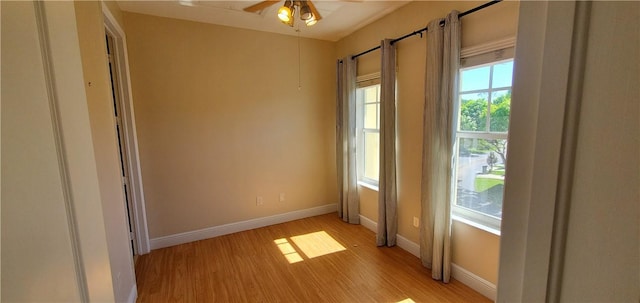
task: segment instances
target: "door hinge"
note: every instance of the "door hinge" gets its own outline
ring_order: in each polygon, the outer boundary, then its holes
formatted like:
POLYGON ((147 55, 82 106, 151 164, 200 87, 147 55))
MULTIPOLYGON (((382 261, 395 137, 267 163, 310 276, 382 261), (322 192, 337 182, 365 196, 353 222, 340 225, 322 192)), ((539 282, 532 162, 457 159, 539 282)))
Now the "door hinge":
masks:
POLYGON ((123 176, 122 179, 123 184, 125 185, 129 185, 129 184, 128 180, 129 181, 127 177, 123 176))
POLYGON ((132 232, 129 233, 130 240, 134 240, 135 238, 135 234, 132 232))

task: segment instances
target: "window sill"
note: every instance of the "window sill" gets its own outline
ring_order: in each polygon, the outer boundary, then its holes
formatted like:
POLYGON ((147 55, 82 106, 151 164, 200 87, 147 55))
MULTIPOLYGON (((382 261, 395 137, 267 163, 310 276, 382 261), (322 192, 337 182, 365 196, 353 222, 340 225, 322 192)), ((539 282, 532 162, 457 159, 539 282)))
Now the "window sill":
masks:
POLYGON ((362 187, 364 187, 377 192, 379 191, 379 187, 377 185, 369 183, 362 181, 358 181, 357 184, 362 187))
MULTIPOLYGON (((501 233, 499 229, 493 228, 477 222, 464 218, 458 215, 452 214, 451 219, 462 223, 479 229, 495 235, 499 237, 501 233)), ((380 188, 376 185, 362 181, 357 181, 358 186, 366 188, 373 191, 378 192, 380 188)))
POLYGON ((499 237, 501 234, 500 230, 479 223, 462 217, 454 214, 452 214, 452 220, 454 220, 462 223, 479 229, 495 235, 499 237))

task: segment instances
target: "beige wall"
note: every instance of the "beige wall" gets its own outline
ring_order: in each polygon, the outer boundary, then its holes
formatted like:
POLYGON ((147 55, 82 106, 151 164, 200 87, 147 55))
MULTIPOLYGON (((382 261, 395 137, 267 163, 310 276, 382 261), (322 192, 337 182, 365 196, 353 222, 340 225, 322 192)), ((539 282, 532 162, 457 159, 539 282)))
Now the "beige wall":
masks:
POLYGON ((63 302, 87 301, 94 302, 110 302, 114 300, 106 236, 86 99, 83 83, 74 4, 70 2, 2 2, 2 193, 2 302, 58 301, 63 302))
POLYGON ((132 85, 150 237, 154 238, 313 207, 337 202, 334 149, 335 117, 335 56, 333 43, 301 38, 301 89, 298 89, 298 39, 294 37, 137 14, 125 13, 124 17, 128 42, 132 85), (256 196, 264 197, 264 205, 256 206, 256 196), (278 202, 279 193, 286 193, 286 202, 278 202))
MULTIPOLYGON (((397 76, 398 188, 398 234, 416 243, 419 243, 419 230, 412 225, 413 216, 420 217, 420 192, 422 137, 422 121, 424 90, 424 76, 426 52, 425 40, 415 36, 397 43, 398 72, 397 76)), ((403 6, 394 12, 346 37, 337 43, 337 55, 340 57, 361 52, 379 44, 382 38, 395 38, 423 27, 432 19, 443 17, 453 9, 464 11, 479 5, 485 2, 452 2, 416 1, 403 6)), ((497 280, 499 237, 458 222, 454 222, 452 240, 453 262, 494 284, 497 280)), ((518 2, 502 2, 479 12, 466 16, 462 20, 462 47, 464 48, 515 36, 518 17, 518 2)), ((360 189, 362 214, 373 220, 377 220, 377 193, 365 187, 360 189)), ((380 64, 379 51, 358 58, 358 76, 378 72, 380 64)))
POLYGON ((464 223, 460 222, 454 220, 452 226, 452 236, 451 240, 452 250, 452 262, 475 274, 497 285, 498 276, 500 237, 494 234, 485 231, 464 223))
MULTIPOLYGON (((106 51, 104 22, 101 3, 97 1, 80 1, 75 3, 76 16, 83 67, 84 82, 88 105, 97 168, 108 243, 114 289, 116 301, 120 302, 127 301, 135 285, 135 279, 130 242, 128 238, 128 225, 122 186, 118 145, 114 120, 114 113, 106 51)), ((119 12, 117 6, 108 6, 114 16, 119 12)))

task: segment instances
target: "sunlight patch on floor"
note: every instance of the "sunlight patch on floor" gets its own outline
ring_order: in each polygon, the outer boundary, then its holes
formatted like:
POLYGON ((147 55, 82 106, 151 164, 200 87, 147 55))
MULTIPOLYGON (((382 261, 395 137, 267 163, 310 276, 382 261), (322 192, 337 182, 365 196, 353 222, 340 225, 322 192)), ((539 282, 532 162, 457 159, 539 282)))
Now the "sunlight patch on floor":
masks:
POLYGON ((309 259, 345 250, 347 249, 339 243, 325 231, 316 232, 292 237, 288 239, 286 238, 275 239, 274 242, 290 264, 305 261, 301 254, 309 259), (289 242, 292 241, 294 245, 289 242))
POLYGON ((288 261, 291 264, 303 261, 303 258, 302 258, 288 241, 287 239, 283 238, 275 240, 274 241, 274 242, 288 261))
POLYGON ((415 301, 410 298, 406 298, 406 299, 396 302, 397 303, 416 303, 415 301))
POLYGON ((346 250, 346 248, 339 243, 332 237, 324 231, 316 232, 298 236, 291 237, 291 240, 295 243, 297 247, 301 249, 304 254, 311 259, 312 258, 346 250))

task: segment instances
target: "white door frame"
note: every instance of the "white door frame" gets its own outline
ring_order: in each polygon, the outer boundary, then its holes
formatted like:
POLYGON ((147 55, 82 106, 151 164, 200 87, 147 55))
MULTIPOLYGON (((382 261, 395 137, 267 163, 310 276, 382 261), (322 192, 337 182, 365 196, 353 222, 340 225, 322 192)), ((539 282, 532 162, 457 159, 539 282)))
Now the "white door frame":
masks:
POLYGON ((565 255, 565 243, 567 235, 575 156, 577 145, 578 123, 587 47, 591 3, 582 1, 534 2, 522 1, 520 5, 519 24, 516 51, 516 67, 514 71, 511 120, 520 122, 510 124, 509 134, 510 154, 507 164, 511 172, 519 172, 510 176, 504 195, 497 302, 559 302, 565 255))
POLYGON ((125 34, 122 28, 111 13, 106 5, 102 2, 102 8, 104 19, 105 30, 114 38, 114 55, 117 56, 115 61, 117 65, 116 70, 119 83, 119 93, 121 98, 122 108, 122 120, 124 128, 126 152, 129 163, 128 172, 130 177, 131 197, 130 197, 133 207, 133 213, 130 215, 134 225, 133 231, 135 236, 134 240, 138 255, 146 254, 150 252, 149 238, 147 224, 145 203, 139 156, 137 135, 130 79, 128 59, 125 34))

